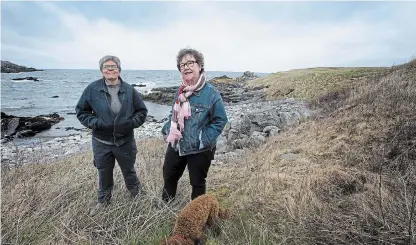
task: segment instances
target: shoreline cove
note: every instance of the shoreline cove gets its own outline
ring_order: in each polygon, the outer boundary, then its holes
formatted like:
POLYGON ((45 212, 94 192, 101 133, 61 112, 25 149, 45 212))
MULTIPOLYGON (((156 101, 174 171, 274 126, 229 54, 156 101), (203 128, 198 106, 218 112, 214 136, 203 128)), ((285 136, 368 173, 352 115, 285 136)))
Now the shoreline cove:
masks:
MULTIPOLYGON (((296 124, 303 118, 311 116, 314 113, 308 109, 305 102, 292 99, 285 100, 250 102, 242 102, 235 104, 226 104, 227 117, 229 121, 218 139, 216 155, 213 164, 222 164, 222 160, 237 157, 246 149, 250 147, 255 147, 265 143, 268 137, 273 136, 277 134, 286 128, 296 124)), ((14 167, 25 164, 40 163, 47 161, 54 161, 77 154, 84 153, 92 151, 91 144, 91 134, 89 130, 84 128, 78 134, 55 138, 49 137, 40 137, 34 138, 18 139, 5 143, 1 145, 1 158, 2 166, 14 167)), ((152 138, 157 138, 162 139, 161 129, 166 121, 166 119, 157 121, 149 117, 141 127, 134 129, 136 141, 152 138)))
MULTIPOLYGON (((248 81, 259 78, 253 73, 246 70, 241 77, 231 78, 226 76, 216 77, 208 81, 220 91, 227 112, 228 122, 217 141, 217 147, 214 164, 222 164, 224 159, 237 158, 246 148, 258 147, 266 142, 268 138, 276 135, 287 128, 297 124, 302 120, 309 117, 315 113, 309 109, 305 101, 294 99, 274 100, 266 101, 265 87, 250 88, 246 87, 248 81)), ((91 151, 91 132, 80 124, 82 128, 77 128, 75 133, 70 132, 64 137, 55 137, 46 131, 40 133, 40 137, 17 139, 1 144, 1 158, 2 166, 19 166, 25 164, 55 160, 84 152, 91 151)), ((157 116, 148 116, 145 123, 140 127, 134 130, 136 140, 152 138, 162 138, 161 129, 166 121, 169 113, 161 109, 170 107, 168 101, 172 101, 175 91, 170 87, 161 87, 152 91, 158 96, 143 98, 146 105, 151 104, 153 109, 157 116)))

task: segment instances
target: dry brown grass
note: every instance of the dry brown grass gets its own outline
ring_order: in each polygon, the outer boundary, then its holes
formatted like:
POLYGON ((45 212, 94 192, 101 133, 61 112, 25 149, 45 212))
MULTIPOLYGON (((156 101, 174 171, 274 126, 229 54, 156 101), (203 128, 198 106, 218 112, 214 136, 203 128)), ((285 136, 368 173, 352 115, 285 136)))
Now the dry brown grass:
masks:
POLYGON ((416 60, 407 64, 384 71, 382 75, 357 85, 345 91, 345 99, 337 101, 319 118, 303 123, 298 127, 278 136, 240 162, 244 163, 235 168, 227 179, 233 180, 235 186, 241 187, 230 196, 235 200, 235 209, 251 214, 249 223, 259 226, 261 223, 268 241, 260 244, 415 244, 416 151, 416 60), (285 157, 289 153, 293 155, 289 158, 285 157))
MULTIPOLYGON (((390 68, 366 69, 354 72, 347 68, 306 70, 320 77, 319 84, 341 84, 342 89, 326 89, 327 93, 313 87, 312 82, 301 82, 299 78, 286 80, 287 85, 275 80, 267 81, 271 95, 287 87, 295 86, 290 96, 297 94, 310 98, 313 105, 325 109, 323 114, 270 139, 266 144, 223 166, 212 166, 208 180, 209 191, 219 197, 222 204, 234 210, 232 219, 223 224, 223 233, 218 238, 207 232, 209 244, 415 244, 416 148, 416 59, 408 64, 390 68), (363 78, 345 81, 346 73, 363 74, 368 74, 363 78), (329 74, 331 69, 336 76, 343 79, 333 79, 329 74), (334 91, 342 91, 342 96, 333 96, 334 91)), ((189 199, 188 177, 182 178, 177 205, 157 211, 150 204, 151 200, 158 197, 162 182, 161 170, 164 148, 162 139, 139 141, 138 170, 147 194, 138 200, 129 200, 119 170, 116 174, 116 188, 114 192, 114 202, 103 215, 91 217, 87 215, 88 207, 94 202, 96 195, 96 173, 89 154, 77 156, 60 162, 25 166, 2 174, 2 244, 155 244, 170 232, 177 212, 189 199)))
MULTIPOLYGON (((2 244, 111 244, 122 244, 126 243, 143 244, 155 244, 168 233, 173 222, 176 211, 175 207, 158 210, 151 205, 152 200, 158 198, 162 184, 161 166, 163 162, 163 140, 146 140, 138 143, 138 164, 137 168, 146 192, 139 200, 131 200, 125 187, 120 170, 116 167, 115 176, 115 186, 113 202, 104 212, 93 217, 88 216, 89 208, 95 204, 97 183, 96 170, 92 164, 92 154, 84 154, 66 159, 59 162, 32 165, 28 165, 2 173, 2 244)), ((190 197, 184 185, 181 185, 182 195, 178 196, 177 208, 186 203, 190 197)))

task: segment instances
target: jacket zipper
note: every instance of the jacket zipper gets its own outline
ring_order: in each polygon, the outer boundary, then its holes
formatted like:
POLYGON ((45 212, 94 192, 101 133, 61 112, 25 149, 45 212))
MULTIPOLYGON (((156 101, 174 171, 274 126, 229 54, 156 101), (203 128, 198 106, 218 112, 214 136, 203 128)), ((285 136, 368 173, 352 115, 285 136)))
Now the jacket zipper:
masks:
MULTIPOLYGON (((115 131, 115 122, 117 118, 118 115, 116 115, 116 116, 113 123, 113 140, 114 144, 116 144, 115 131)), ((108 96, 109 95, 106 91, 106 98, 109 108, 110 112, 113 114, 114 114, 111 109, 111 105, 109 101, 108 96)))

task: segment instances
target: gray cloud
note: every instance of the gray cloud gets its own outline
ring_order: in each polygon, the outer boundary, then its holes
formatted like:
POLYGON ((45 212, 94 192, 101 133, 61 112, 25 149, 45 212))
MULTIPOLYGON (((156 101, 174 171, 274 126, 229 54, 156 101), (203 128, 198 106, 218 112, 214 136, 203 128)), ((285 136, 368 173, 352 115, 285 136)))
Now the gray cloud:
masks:
MULTIPOLYGON (((95 68, 99 58, 107 54, 114 54, 120 57, 125 69, 175 69, 175 56, 179 49, 188 46, 196 48, 203 52, 206 58, 206 70, 216 70, 270 72, 299 68, 321 66, 373 66, 390 65, 410 59, 416 52, 414 41, 416 37, 416 4, 384 5, 371 9, 367 8, 346 18, 330 21, 322 21, 315 19, 308 21, 286 21, 279 19, 267 19, 253 18, 248 12, 238 11, 230 11, 224 16, 218 4, 197 3, 176 10, 176 18, 167 19, 164 25, 151 29, 136 28, 131 25, 126 25, 121 22, 103 18, 91 20, 79 13, 71 13, 52 3, 39 2, 39 6, 50 15, 57 19, 61 32, 65 29, 65 38, 40 36, 36 41, 8 29, 8 38, 2 40, 2 51, 9 56, 14 55, 30 54, 27 58, 50 64, 55 64, 53 68, 95 68), (12 45, 14 39, 20 40, 12 45)), ((296 12, 292 10, 294 17, 296 12)))

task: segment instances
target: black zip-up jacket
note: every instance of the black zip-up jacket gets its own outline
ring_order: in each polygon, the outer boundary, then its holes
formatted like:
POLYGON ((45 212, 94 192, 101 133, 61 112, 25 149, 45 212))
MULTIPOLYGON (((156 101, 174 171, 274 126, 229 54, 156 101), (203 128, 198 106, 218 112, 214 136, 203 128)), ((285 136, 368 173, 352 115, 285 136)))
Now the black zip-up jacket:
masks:
POLYGON ((93 130, 92 134, 95 137, 102 140, 112 142, 117 146, 119 146, 132 139, 133 139, 134 135, 133 129, 142 125, 146 119, 148 111, 139 93, 134 87, 120 79, 120 88, 118 94, 122 106, 119 112, 115 118, 110 106, 110 102, 111 96, 108 91, 104 78, 103 78, 93 82, 86 87, 76 106, 76 114, 78 119, 84 126, 93 130))

